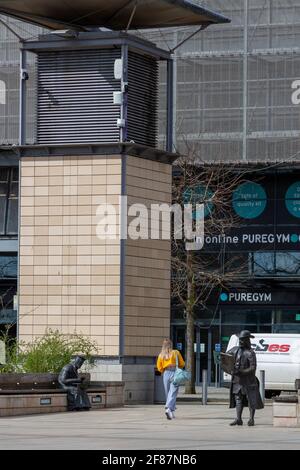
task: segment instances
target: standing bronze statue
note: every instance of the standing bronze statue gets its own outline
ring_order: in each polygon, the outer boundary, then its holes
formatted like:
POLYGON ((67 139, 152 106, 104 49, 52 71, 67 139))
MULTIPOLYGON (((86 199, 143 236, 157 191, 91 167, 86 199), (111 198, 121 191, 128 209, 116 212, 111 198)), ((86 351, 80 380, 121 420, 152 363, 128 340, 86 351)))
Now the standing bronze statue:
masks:
POLYGON ((248 405, 250 413, 250 418, 248 422, 248 426, 254 426, 254 417, 256 409, 262 409, 264 406, 259 391, 259 382, 255 375, 256 369, 256 355, 251 346, 250 338, 255 338, 251 334, 249 330, 242 330, 239 335, 239 346, 234 347, 226 353, 234 356, 234 368, 232 372, 232 378, 230 392, 230 408, 236 407, 237 418, 230 424, 231 426, 243 424, 242 417, 243 407, 248 405))
POLYGON ((81 356, 76 356, 72 361, 72 362, 63 367, 59 375, 58 380, 59 383, 63 389, 67 390, 68 411, 72 411, 89 410, 91 406, 89 398, 85 390, 86 386, 83 382, 84 382, 84 378, 79 376, 78 371, 82 366, 85 361, 85 357, 81 356))

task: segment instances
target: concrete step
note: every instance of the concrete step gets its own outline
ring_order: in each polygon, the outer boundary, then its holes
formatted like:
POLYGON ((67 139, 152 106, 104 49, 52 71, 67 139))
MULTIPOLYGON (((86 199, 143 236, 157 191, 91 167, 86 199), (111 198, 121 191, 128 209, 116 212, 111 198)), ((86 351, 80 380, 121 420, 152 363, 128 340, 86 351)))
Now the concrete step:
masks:
MULTIPOLYGON (((183 396, 178 396, 177 399, 178 402, 201 402, 202 400, 202 395, 185 395, 187 396, 181 395, 183 396)), ((225 403, 229 403, 229 397, 225 398, 226 397, 213 397, 209 396, 207 399, 208 402, 218 403, 216 402, 225 403)))
MULTIPOLYGON (((208 387, 207 396, 207 403, 229 403, 229 388, 221 387, 208 387)), ((178 394, 177 401, 182 402, 197 402, 202 403, 202 387, 196 386, 196 394, 184 394, 184 387, 180 387, 179 393, 178 394)), ((272 399, 266 399, 264 403, 272 403, 272 399)))

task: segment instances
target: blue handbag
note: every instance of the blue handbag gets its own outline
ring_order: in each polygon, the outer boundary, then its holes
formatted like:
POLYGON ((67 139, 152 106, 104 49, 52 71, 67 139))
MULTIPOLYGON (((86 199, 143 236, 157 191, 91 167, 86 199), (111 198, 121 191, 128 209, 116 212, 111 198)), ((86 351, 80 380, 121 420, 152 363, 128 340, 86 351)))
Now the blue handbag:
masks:
POLYGON ((191 373, 185 370, 178 367, 178 355, 176 351, 176 368, 173 379, 173 383, 176 387, 177 386, 183 385, 191 379, 191 373))

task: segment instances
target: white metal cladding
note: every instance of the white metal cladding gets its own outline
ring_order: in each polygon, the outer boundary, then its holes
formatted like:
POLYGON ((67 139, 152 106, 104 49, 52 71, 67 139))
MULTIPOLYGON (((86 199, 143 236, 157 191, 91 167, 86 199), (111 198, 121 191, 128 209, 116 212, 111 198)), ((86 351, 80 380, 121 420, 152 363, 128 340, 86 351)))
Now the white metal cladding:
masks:
POLYGON ((121 56, 120 48, 118 49, 86 50, 38 52, 38 108, 37 139, 39 144, 82 143, 105 142, 109 143, 119 142, 119 129, 116 122, 120 116, 120 107, 113 104, 113 91, 120 91, 121 81, 114 78, 114 61, 121 56))
POLYGON ((128 81, 129 85, 128 104, 128 141, 132 140, 136 143, 152 147, 157 147, 158 109, 158 82, 159 78, 158 61, 154 58, 137 54, 129 51, 128 62, 128 81))

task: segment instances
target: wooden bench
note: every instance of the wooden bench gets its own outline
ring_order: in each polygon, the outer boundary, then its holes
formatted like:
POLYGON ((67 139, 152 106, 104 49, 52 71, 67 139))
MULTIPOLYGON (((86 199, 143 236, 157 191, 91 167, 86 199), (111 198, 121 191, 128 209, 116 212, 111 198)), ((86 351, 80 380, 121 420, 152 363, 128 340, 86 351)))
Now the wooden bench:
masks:
MULTIPOLYGON (((67 411, 67 392, 60 387, 58 381, 58 374, 0 374, 0 416, 11 416, 42 413, 63 412, 67 411)), ((90 382, 90 374, 78 374, 82 377, 83 375, 88 383, 87 392, 91 402, 92 410, 123 406, 124 402, 123 394, 124 390, 124 382, 90 382)))

